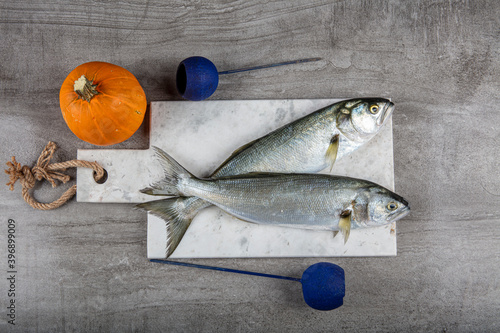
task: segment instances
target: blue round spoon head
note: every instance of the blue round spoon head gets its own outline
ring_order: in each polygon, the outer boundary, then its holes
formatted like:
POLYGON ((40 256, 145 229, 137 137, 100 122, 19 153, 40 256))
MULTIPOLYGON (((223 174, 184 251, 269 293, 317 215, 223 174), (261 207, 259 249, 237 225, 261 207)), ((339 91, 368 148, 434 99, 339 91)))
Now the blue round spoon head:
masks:
POLYGON ((344 270, 339 266, 326 262, 322 262, 309 266, 304 272, 301 279, 304 299, 307 305, 317 310, 332 310, 343 305, 343 298, 345 295, 345 279, 344 270))
POLYGON ((219 77, 216 67, 210 60, 203 57, 196 56, 185 59, 178 66, 176 77, 176 84, 179 94, 185 99, 193 101, 201 101, 211 96, 215 91, 218 85, 219 77))

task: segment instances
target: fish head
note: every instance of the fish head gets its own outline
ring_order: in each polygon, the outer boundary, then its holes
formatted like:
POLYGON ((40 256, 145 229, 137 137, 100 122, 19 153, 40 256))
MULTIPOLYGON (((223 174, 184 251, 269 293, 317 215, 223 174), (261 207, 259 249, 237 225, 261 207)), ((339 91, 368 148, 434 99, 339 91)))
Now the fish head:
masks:
POLYGON ((358 142, 362 142, 367 141, 377 134, 390 117, 394 108, 394 104, 389 100, 382 98, 365 98, 361 99, 356 99, 345 101, 339 106, 339 110, 337 118, 337 126, 342 134, 351 140, 358 142))
POLYGON ((407 215, 410 211, 409 202, 399 195, 377 185, 376 187, 370 188, 366 202, 367 202, 367 208, 366 213, 367 215, 366 226, 378 226, 388 224, 400 219, 407 215))

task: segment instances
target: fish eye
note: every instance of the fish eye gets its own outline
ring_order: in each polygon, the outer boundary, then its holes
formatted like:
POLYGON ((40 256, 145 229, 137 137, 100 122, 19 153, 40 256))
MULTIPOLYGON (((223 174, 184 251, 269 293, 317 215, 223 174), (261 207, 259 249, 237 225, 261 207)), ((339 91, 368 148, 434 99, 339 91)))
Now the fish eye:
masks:
POLYGON ((370 111, 372 114, 376 114, 379 110, 379 106, 375 104, 373 105, 371 105, 369 111, 370 109, 370 111))
POLYGON ((398 207, 398 206, 395 202, 391 202, 387 205, 387 209, 391 211, 393 211, 397 209, 398 207))

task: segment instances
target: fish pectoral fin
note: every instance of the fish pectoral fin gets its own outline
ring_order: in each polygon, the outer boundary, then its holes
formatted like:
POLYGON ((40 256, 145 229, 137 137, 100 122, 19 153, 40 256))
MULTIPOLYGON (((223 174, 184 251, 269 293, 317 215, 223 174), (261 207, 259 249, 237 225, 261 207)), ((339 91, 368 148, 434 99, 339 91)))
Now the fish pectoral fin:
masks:
POLYGON ((166 258, 168 258, 176 249, 192 221, 192 220, 200 210, 211 205, 210 203, 195 197, 182 197, 178 198, 172 198, 147 202, 136 205, 136 208, 145 210, 158 217, 164 220, 166 229, 166 258))
POLYGON ((346 243, 349 237, 350 233, 352 212, 349 210, 345 210, 341 212, 340 217, 339 224, 338 224, 340 231, 342 234, 344 238, 344 244, 346 243))
POLYGON ((337 156, 340 138, 339 139, 339 134, 337 134, 332 137, 326 153, 326 159, 327 161, 330 165, 330 172, 332 171, 334 163, 335 163, 337 156))
POLYGON ((338 235, 339 231, 333 231, 333 236, 334 238, 338 235))

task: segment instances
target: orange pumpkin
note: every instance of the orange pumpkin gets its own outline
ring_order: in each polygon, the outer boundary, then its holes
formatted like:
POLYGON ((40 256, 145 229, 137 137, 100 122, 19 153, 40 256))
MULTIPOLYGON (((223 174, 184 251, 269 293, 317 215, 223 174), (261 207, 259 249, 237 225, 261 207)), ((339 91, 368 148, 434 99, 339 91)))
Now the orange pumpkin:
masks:
POLYGON ((131 137, 138 129, 142 123, 146 112, 147 103, 144 91, 135 77, 127 70, 119 66, 103 62, 88 62, 77 67, 67 76, 60 90, 60 105, 64 119, 72 132, 80 139, 95 145, 105 146, 122 142, 131 137))

